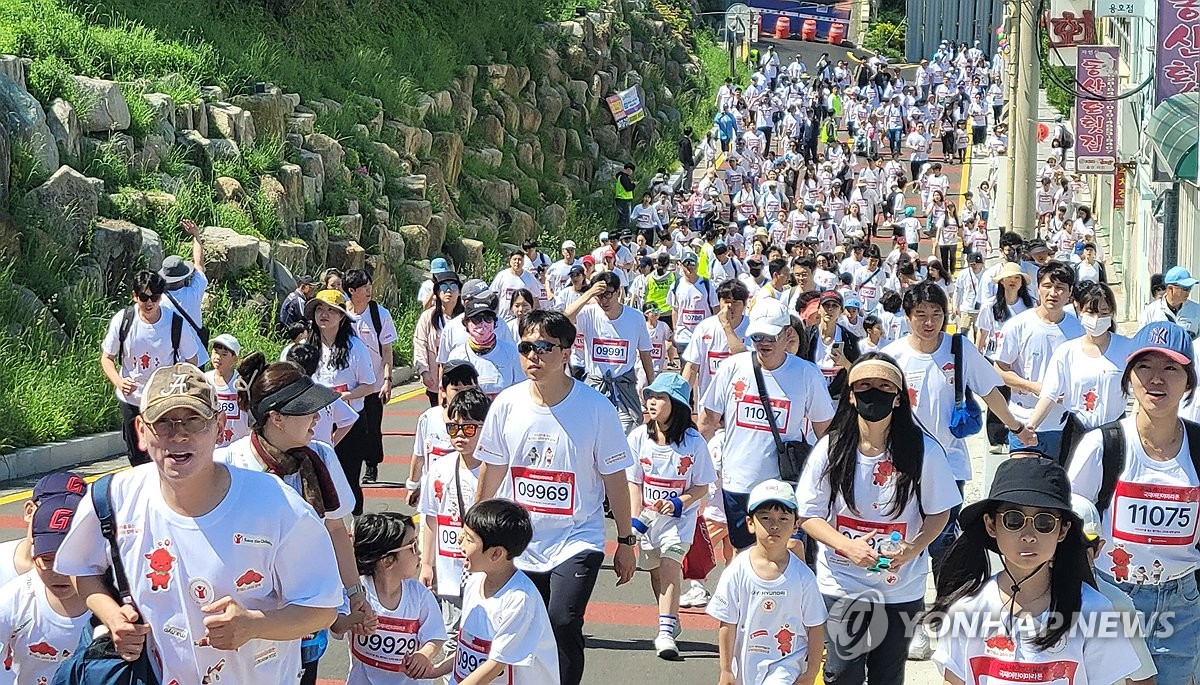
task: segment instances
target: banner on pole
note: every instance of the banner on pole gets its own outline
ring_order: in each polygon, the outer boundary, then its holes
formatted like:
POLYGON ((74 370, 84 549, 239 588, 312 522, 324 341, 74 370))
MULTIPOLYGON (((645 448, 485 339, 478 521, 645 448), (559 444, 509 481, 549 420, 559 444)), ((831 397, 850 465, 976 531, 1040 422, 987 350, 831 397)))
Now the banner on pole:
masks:
POLYGON ((1157 41, 1156 45, 1155 104, 1177 94, 1198 90, 1196 63, 1200 53, 1200 0, 1159 0, 1157 18, 1157 41))
POLYGON ((1110 99, 1118 94, 1118 70, 1119 48, 1115 46, 1079 46, 1076 78, 1081 86, 1080 91, 1090 97, 1077 99, 1075 117, 1076 142, 1075 147, 1077 171, 1081 173, 1113 173, 1116 169, 1117 143, 1117 102, 1110 99))
POLYGON ((1118 167, 1115 173, 1114 181, 1113 206, 1113 211, 1122 211, 1125 209, 1127 188, 1126 183, 1126 172, 1124 168, 1118 167))
POLYGON ((614 117, 618 130, 622 130, 644 118, 645 113, 639 89, 635 86, 609 96, 606 100, 614 117))

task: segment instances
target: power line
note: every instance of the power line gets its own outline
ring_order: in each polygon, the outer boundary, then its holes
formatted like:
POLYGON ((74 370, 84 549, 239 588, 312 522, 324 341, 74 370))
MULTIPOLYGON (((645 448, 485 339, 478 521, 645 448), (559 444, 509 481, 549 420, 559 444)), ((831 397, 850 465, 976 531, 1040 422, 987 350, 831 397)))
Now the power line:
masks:
MULTIPOLYGON (((1039 0, 1037 11, 1036 39, 1036 48, 1040 66, 1046 67, 1043 71, 1049 80, 1078 99, 1083 99, 1107 102, 1114 102, 1130 98, 1145 90, 1153 81, 1153 74, 1132 90, 1115 96, 1104 96, 1091 90, 1074 76, 1070 77, 1074 85, 1069 85, 1057 75, 1048 60, 1043 43, 1042 19, 1045 12, 1046 0, 1039 0), (1075 87, 1082 89, 1086 94, 1078 92, 1075 87)), ((1049 42, 1049 34, 1048 29, 1045 36, 1049 45, 1061 62, 1065 62, 1057 47, 1049 42)))

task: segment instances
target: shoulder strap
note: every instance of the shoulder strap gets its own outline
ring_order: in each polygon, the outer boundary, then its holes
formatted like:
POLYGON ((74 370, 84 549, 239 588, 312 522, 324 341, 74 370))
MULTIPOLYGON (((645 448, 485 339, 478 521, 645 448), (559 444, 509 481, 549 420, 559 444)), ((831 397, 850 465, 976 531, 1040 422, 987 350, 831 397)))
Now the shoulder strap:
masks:
POLYGON ((776 424, 775 416, 772 408, 770 405, 770 398, 768 393, 760 364, 756 353, 752 353, 751 358, 760 400, 765 412, 765 419, 769 426, 778 451, 783 453, 784 445, 779 430, 776 424))
POLYGON ((91 496, 94 508, 98 517, 101 531, 109 545, 114 578, 120 601, 128 606, 134 604, 116 537, 115 516, 111 501, 111 483, 114 475, 110 474, 102 477, 91 486, 91 496))
POLYGON ((963 386, 963 345, 962 334, 956 333, 952 335, 952 354, 954 366, 954 380, 955 406, 961 406, 965 398, 965 389, 963 386))
POLYGON ((125 343, 132 326, 135 314, 135 309, 132 304, 122 310, 122 316, 118 332, 119 337, 117 359, 118 372, 122 363, 125 351, 125 343))
POLYGON ((1114 494, 1117 481, 1125 463, 1125 442, 1124 429, 1118 421, 1102 425, 1102 483, 1095 502, 1098 510, 1102 512, 1107 510, 1114 494))
MULTIPOLYGON (((171 333, 172 355, 173 363, 179 363, 178 354, 182 334, 183 320, 177 315, 173 315, 171 322, 171 333)), ((196 333, 199 333, 198 328, 196 333)))
POLYGON ((376 335, 376 341, 379 352, 382 356, 382 344, 380 341, 382 326, 379 304, 374 300, 370 300, 368 304, 373 327, 376 335))
POLYGON ((190 316, 186 311, 170 293, 170 291, 164 291, 164 295, 172 302, 176 313, 182 316, 196 333, 200 334, 201 328, 190 316))

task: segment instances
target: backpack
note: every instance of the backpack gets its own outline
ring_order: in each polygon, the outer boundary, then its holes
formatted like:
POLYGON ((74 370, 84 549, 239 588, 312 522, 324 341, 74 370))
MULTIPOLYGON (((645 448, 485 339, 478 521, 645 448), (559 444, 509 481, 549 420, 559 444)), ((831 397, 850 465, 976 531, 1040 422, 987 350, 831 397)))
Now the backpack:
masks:
POLYGON ((373 300, 369 300, 369 309, 371 317, 372 326, 375 332, 378 351, 382 357, 382 344, 379 342, 382 328, 381 316, 379 310, 379 304, 373 300))
MULTIPOLYGON (((710 313, 714 313, 711 304, 711 299, 712 293, 711 288, 711 284, 708 278, 700 276, 695 285, 699 286, 702 285, 706 298, 704 302, 710 313)), ((670 294, 674 294, 677 290, 679 285, 683 278, 676 277, 670 289, 670 294)))
MULTIPOLYGON (((116 357, 118 368, 121 364, 125 351, 125 342, 131 329, 136 314, 134 306, 130 305, 122 311, 122 317, 118 332, 119 336, 118 349, 116 357)), ((175 364, 179 362, 178 356, 179 346, 181 340, 183 319, 172 311, 171 329, 172 363, 175 364)))
MULTIPOLYGON (((1102 480, 1095 502, 1098 511, 1103 512, 1107 510, 1112 501, 1119 476, 1125 465, 1126 449, 1124 430, 1119 419, 1099 427, 1102 433, 1102 480)), ((1200 424, 1182 419, 1184 426, 1192 463, 1200 475, 1200 424)), ((1064 467, 1069 466, 1072 454, 1066 460, 1064 467)))

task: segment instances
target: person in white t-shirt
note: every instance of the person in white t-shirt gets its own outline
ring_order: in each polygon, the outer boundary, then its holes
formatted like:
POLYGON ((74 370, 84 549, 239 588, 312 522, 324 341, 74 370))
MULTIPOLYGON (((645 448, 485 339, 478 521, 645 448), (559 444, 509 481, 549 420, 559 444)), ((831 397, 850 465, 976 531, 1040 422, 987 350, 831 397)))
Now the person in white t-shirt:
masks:
POLYGON ((718 288, 707 278, 697 275, 698 260, 695 254, 686 254, 681 261, 681 274, 667 293, 667 305, 672 308, 676 348, 680 354, 684 353, 692 339, 694 330, 699 323, 714 313, 719 301, 718 288))
POLYGON ((6 654, 5 672, 14 675, 13 683, 46 683, 77 648, 82 631, 90 629, 91 613, 69 578, 53 571, 56 555, 81 499, 80 494, 62 493, 45 498, 35 512, 31 524, 33 569, 0 588, 0 650, 6 654))
POLYGON ((747 334, 754 346, 754 352, 745 352, 722 362, 700 403, 699 425, 702 434, 710 439, 720 422, 724 422, 726 437, 722 450, 724 499, 731 544, 743 550, 754 542, 746 526, 748 493, 757 483, 781 476, 775 440, 760 395, 765 392, 774 415, 774 422, 782 440, 813 443, 824 434, 835 411, 823 375, 813 363, 788 353, 798 342, 798 334, 787 311, 778 300, 769 299, 760 303, 750 318, 747 334), (755 368, 760 370, 766 388, 760 388, 755 368))
POLYGON ((1196 571, 1200 566, 1199 535, 1195 518, 1200 506, 1200 475, 1197 471, 1196 425, 1180 419, 1179 405, 1195 393, 1196 377, 1193 342, 1187 330, 1171 322, 1158 321, 1149 323, 1136 333, 1121 381, 1135 399, 1135 413, 1119 421, 1110 435, 1108 428, 1089 431, 1078 444, 1068 465, 1071 491, 1095 503, 1101 515, 1101 535, 1112 543, 1097 565, 1098 576, 1130 595, 1138 612, 1153 619, 1147 624, 1147 640, 1161 683, 1183 683, 1200 679, 1200 654, 1194 640, 1200 625, 1196 571))
POLYGON ((649 336, 642 313, 621 303, 620 283, 616 275, 606 271, 595 276, 587 292, 568 307, 564 314, 577 328, 577 333, 582 336, 585 383, 598 391, 615 407, 626 434, 643 421, 641 400, 638 394, 638 375, 633 366, 640 362, 647 382, 652 382, 655 375, 649 336))
POLYGON ((226 333, 215 337, 211 340, 213 369, 206 372, 206 376, 216 389, 221 408, 226 416, 225 426, 218 440, 218 448, 224 447, 246 436, 249 432, 247 417, 242 411, 238 403, 238 390, 236 386, 239 376, 237 369, 241 349, 240 344, 234 336, 226 333))
POLYGON ((788 549, 789 538, 798 530, 797 503, 793 486, 778 480, 768 479, 755 486, 747 497, 748 524, 754 543, 747 551, 736 556, 723 572, 706 612, 721 623, 718 637, 720 675, 718 685, 784 684, 812 685, 820 675, 827 610, 812 571, 788 549))
POLYGON ((477 371, 479 378, 479 385, 491 398, 506 388, 524 380, 516 348, 513 344, 498 338, 495 329, 499 323, 497 315, 489 301, 476 299, 469 304, 464 313, 464 320, 468 333, 468 340, 453 349, 449 355, 448 362, 461 361, 471 364, 477 371))
MULTIPOLYGON (((662 372, 668 360, 672 366, 677 366, 679 357, 674 353, 673 342, 673 334, 670 328, 663 319, 656 303, 647 302, 642 305, 643 314, 646 320, 646 326, 651 345, 651 356, 656 377, 662 372)), ((639 388, 644 388, 648 383, 639 366, 639 388)))
MULTIPOLYGON (((347 434, 358 418, 358 413, 340 398, 318 412, 318 418, 313 430, 312 440, 324 443, 336 447, 347 434)), ((284 361, 296 363, 308 376, 314 376, 320 361, 320 349, 313 344, 304 343, 291 346, 284 361)))
MULTIPOLYGON (((1014 417, 1025 424, 1029 423, 1053 355, 1066 342, 1084 336, 1084 330, 1077 317, 1063 310, 1070 300, 1076 276, 1070 267, 1060 262, 1051 262, 1039 269, 1037 281, 1040 302, 1034 309, 1025 311, 1006 322, 1002 328, 995 364, 1003 380, 1013 391, 1008 405, 1014 417)), ((1055 459, 1060 455, 1063 425, 1066 419, 1063 406, 1055 404, 1038 425, 1036 452, 1055 459)), ((1020 449, 1022 441, 1010 435, 1010 450, 1020 449)))
POLYGON ((409 473, 405 486, 408 493, 407 500, 409 506, 417 506, 420 494, 425 488, 425 472, 442 457, 454 454, 454 449, 446 429, 444 418, 444 408, 458 391, 478 386, 478 374, 474 367, 467 362, 457 361, 445 366, 442 373, 441 401, 438 405, 425 410, 417 419, 415 429, 409 473))
POLYGON ((743 353, 749 345, 745 334, 750 320, 745 314, 748 292, 744 284, 735 279, 721 284, 717 289, 719 307, 716 313, 700 322, 694 330, 692 340, 681 356, 684 362, 682 375, 696 390, 697 403, 705 394, 721 363, 730 356, 743 353))
POLYGON ((448 636, 436 598, 416 577, 421 561, 417 528, 412 516, 404 512, 389 511, 362 515, 355 524, 354 556, 361 575, 359 581, 371 611, 352 609, 348 603, 344 603, 331 629, 336 635, 344 635, 349 643, 350 666, 346 685, 417 685, 431 682, 448 636), (375 622, 377 628, 369 633, 362 630, 363 624, 375 622))
POLYGON ((383 459, 383 439, 382 430, 383 406, 391 399, 393 362, 392 345, 399 338, 391 312, 374 299, 370 273, 364 269, 354 269, 347 272, 343 280, 345 291, 348 296, 347 309, 351 316, 354 333, 364 344, 370 356, 375 379, 374 392, 364 396, 359 420, 364 431, 362 445, 365 468, 363 482, 372 483, 378 481, 378 467, 383 459))
POLYGON ((233 682, 294 683, 300 670, 300 638, 330 626, 341 603, 342 587, 329 538, 311 506, 275 476, 214 463, 212 457, 224 415, 218 411, 214 389, 196 366, 183 364, 159 368, 147 383, 136 429, 153 462, 117 474, 93 487, 110 486, 117 540, 124 568, 128 571, 133 605, 121 605, 113 599, 104 579, 110 565, 109 547, 90 499, 83 500, 55 560, 55 572, 75 576, 74 584, 98 619, 108 627, 118 656, 134 660, 147 648, 159 682, 197 682, 218 677, 233 682))
POLYGON ((562 259, 550 265, 546 271, 546 283, 551 291, 547 294, 551 297, 556 293, 570 284, 569 274, 573 266, 577 264, 576 258, 577 248, 574 240, 567 240, 562 242, 561 249, 562 259))
POLYGON ((196 337, 185 334, 186 323, 173 312, 162 308, 162 301, 167 282, 158 273, 142 270, 134 275, 131 286, 133 305, 114 314, 101 345, 100 367, 114 388, 122 420, 122 434, 131 466, 149 462, 149 457, 139 445, 134 426, 144 385, 156 369, 181 362, 196 363, 199 350, 196 337))
POLYGON ((694 539, 700 508, 716 476, 707 445, 691 421, 691 388, 679 374, 669 372, 660 375, 643 392, 650 421, 636 429, 627 437, 633 464, 627 469, 634 526, 642 536, 639 567, 649 571, 659 613, 658 631, 654 643, 657 655, 666 660, 678 660, 680 655, 675 639, 680 627, 678 614, 683 561, 694 539))
MULTIPOLYGON (((499 296, 499 314, 505 317, 509 315, 513 293, 521 289, 526 289, 540 300, 543 288, 541 284, 533 273, 525 270, 523 265, 525 257, 524 253, 519 249, 511 252, 508 262, 510 268, 502 270, 495 275, 489 288, 499 296)), ((462 297, 466 298, 465 289, 462 297)))
POLYGON ((209 281, 205 273, 204 249, 198 226, 190 220, 182 220, 179 227, 191 237, 191 263, 176 255, 168 255, 163 261, 159 273, 164 279, 167 285, 162 302, 162 307, 184 318, 184 334, 192 338, 197 350, 197 365, 202 369, 210 360, 200 333, 203 328, 202 303, 209 281))
POLYGON ((830 604, 842 605, 846 610, 832 612, 827 629, 825 676, 830 682, 877 682, 904 671, 910 637, 898 629, 875 637, 867 650, 846 648, 866 640, 865 630, 870 621, 860 621, 864 612, 884 611, 889 624, 909 625, 924 608, 924 595, 930 567, 927 548, 940 536, 949 520, 951 509, 962 502, 943 449, 914 421, 902 372, 890 357, 875 352, 859 359, 852 368, 829 435, 819 441, 810 456, 797 489, 802 530, 818 542, 816 569, 819 589, 830 604))
POLYGON ((1081 522, 1072 510, 1071 487, 1061 466, 1041 457, 1007 459, 998 467, 987 498, 962 509, 963 534, 955 546, 937 588, 937 599, 930 614, 940 619, 935 626, 940 635, 933 660, 947 684, 1002 683, 1070 683, 1074 685, 1104 685, 1122 681, 1142 665, 1121 623, 1113 621, 1113 606, 1093 585, 1081 522), (991 573, 992 554, 1000 556, 999 573, 991 573))
POLYGON ((579 685, 583 677, 584 655, 583 619, 586 608, 583 598, 590 596, 604 558, 605 531, 603 503, 606 495, 618 535, 613 567, 621 585, 633 578, 637 537, 632 534, 629 493, 624 471, 631 463, 620 420, 610 400, 566 374, 566 366, 575 338, 575 327, 565 315, 537 309, 522 321, 522 339, 518 349, 528 381, 507 389, 497 397, 487 417, 477 453, 484 464, 480 474, 480 500, 497 495, 512 499, 529 511, 537 536, 516 562, 545 596, 558 647, 563 684, 579 685))
MULTIPOLYGON (((69 471, 62 471, 44 475, 34 485, 30 498, 24 502, 22 517, 26 524, 26 535, 0 544, 0 586, 34 569, 32 533, 28 526, 32 521, 39 503, 55 495, 68 494, 78 497, 84 496, 87 486, 83 478, 69 471)), ((0 669, 0 684, 9 685, 12 681, 11 677, 5 680, 6 672, 0 669)))
POLYGON ((464 515, 461 542, 465 568, 471 573, 463 588, 463 611, 454 654, 435 668, 435 677, 448 676, 450 684, 503 683, 510 685, 557 685, 574 682, 560 675, 562 643, 558 643, 538 584, 514 563, 532 541, 533 526, 525 509, 508 500, 492 499, 474 504, 464 515))

